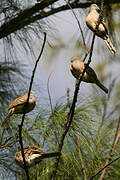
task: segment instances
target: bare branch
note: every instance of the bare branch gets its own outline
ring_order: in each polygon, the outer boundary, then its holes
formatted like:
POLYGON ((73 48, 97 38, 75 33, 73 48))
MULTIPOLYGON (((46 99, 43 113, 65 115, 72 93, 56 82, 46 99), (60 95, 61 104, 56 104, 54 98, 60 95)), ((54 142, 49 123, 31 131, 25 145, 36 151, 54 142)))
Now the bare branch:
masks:
POLYGON ((84 161, 82 155, 80 144, 79 142, 80 140, 78 133, 74 127, 73 125, 73 131, 76 139, 76 143, 78 148, 79 155, 81 162, 80 161, 83 175, 83 180, 87 180, 87 177, 85 169, 84 161))
POLYGON ((118 157, 117 158, 113 160, 101 169, 94 175, 89 178, 89 180, 92 180, 99 174, 106 168, 116 161, 120 159, 120 156, 118 157))
POLYGON ((9 136, 8 140, 7 138, 4 143, 0 144, 0 151, 6 148, 14 146, 12 145, 14 144, 9 142, 16 137, 17 140, 18 136, 18 133, 13 134, 10 138, 9 136))
POLYGON ((48 78, 47 83, 47 87, 49 100, 51 108, 52 114, 53 112, 52 100, 51 97, 49 87, 49 82, 52 72, 51 72, 48 78))
POLYGON ((70 97, 69 93, 70 91, 68 87, 67 90, 67 106, 70 107, 70 98, 68 97, 70 97))
MULTIPOLYGON (((62 135, 58 148, 58 152, 59 152, 61 153, 63 145, 64 145, 64 140, 67 134, 67 132, 68 132, 71 125, 74 114, 76 102, 77 102, 77 98, 79 90, 79 87, 81 83, 83 75, 84 75, 85 71, 85 69, 81 75, 80 73, 80 77, 79 80, 76 84, 76 89, 75 87, 74 95, 71 107, 70 106, 70 110, 67 117, 67 122, 65 123, 62 135)), ((60 156, 58 156, 57 158, 56 156, 56 161, 54 167, 53 172, 50 178, 50 180, 54 180, 56 175, 59 162, 60 158, 60 156)))
MULTIPOLYGON (((44 12, 44 8, 46 8, 50 5, 59 0, 46 0, 36 4, 31 8, 28 8, 24 10, 23 10, 14 18, 5 23, 2 24, 0 28, 0 39, 6 37, 12 33, 16 32, 16 31, 21 29, 30 24, 36 22, 34 21, 40 20, 49 16, 65 10, 67 10, 69 9, 68 5, 63 5, 56 8, 51 8, 51 10, 45 11, 44 12), (35 15, 36 14, 38 15, 35 15)), ((77 2, 70 3, 71 8, 86 8, 90 6, 93 2, 80 3, 79 1, 77 2)), ((120 1, 118 0, 109 0, 109 3, 110 4, 120 3, 120 1)), ((106 1, 105 2, 106 5, 108 2, 106 1)))
MULTIPOLYGON (((105 166, 108 164, 113 153, 119 139, 120 135, 120 117, 119 117, 117 126, 115 135, 112 147, 110 151, 109 152, 108 156, 106 160, 105 166)), ((105 170, 103 170, 101 175, 99 179, 102 180, 103 180, 104 174, 105 176, 106 168, 103 169, 105 170)))
MULTIPOLYGON (((89 59, 83 71, 80 75, 79 79, 76 81, 76 85, 74 93, 74 95, 71 107, 70 106, 70 110, 67 117, 67 121, 64 126, 63 132, 58 148, 58 152, 60 152, 61 153, 63 145, 64 145, 64 140, 68 132, 71 125, 74 114, 76 104, 77 100, 78 93, 79 91, 79 87, 81 83, 82 79, 87 68, 91 62, 92 55, 93 51, 93 48, 95 40, 95 32, 94 32, 91 45, 89 59)), ((54 180, 57 172, 58 165, 60 160, 60 156, 59 155, 56 159, 56 161, 54 167, 53 172, 50 178, 50 180, 54 180)), ((102 19, 102 9, 99 17, 98 24, 96 26, 96 32, 102 19)), ((103 0, 101 3, 101 7, 103 7, 103 0)))
POLYGON ((85 49, 86 50, 87 49, 85 41, 84 34, 79 21, 76 14, 72 8, 69 2, 70 1, 65 0, 72 12, 75 17, 75 18, 77 21, 81 34, 83 42, 85 49))
POLYGON ((44 40, 40 54, 37 60, 36 61, 32 74, 30 83, 29 88, 27 100, 24 106, 24 112, 22 118, 21 124, 17 127, 19 127, 19 142, 21 147, 21 151, 24 163, 24 168, 26 173, 27 179, 28 180, 29 180, 29 176, 28 167, 27 168, 25 159, 24 150, 22 136, 22 130, 25 117, 26 112, 26 108, 29 102, 30 93, 31 91, 34 78, 35 73, 37 66, 38 63, 43 52, 44 46, 45 46, 46 38, 46 33, 44 33, 44 40))

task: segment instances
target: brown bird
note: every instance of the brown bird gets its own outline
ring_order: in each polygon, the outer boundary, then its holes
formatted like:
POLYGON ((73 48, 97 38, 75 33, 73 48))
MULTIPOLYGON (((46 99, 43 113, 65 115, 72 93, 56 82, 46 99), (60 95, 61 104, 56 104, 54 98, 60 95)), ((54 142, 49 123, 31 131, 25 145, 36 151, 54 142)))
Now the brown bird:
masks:
POLYGON ((86 19, 86 23, 89 28, 94 32, 95 32, 95 34, 104 40, 104 41, 107 45, 111 52, 111 53, 115 54, 116 52, 116 50, 111 41, 109 37, 108 30, 104 21, 103 19, 102 22, 101 21, 98 28, 96 31, 96 26, 98 23, 99 18, 100 14, 100 10, 98 6, 96 4, 92 4, 90 7, 90 10, 88 15, 86 19))
MULTIPOLYGON (((40 147, 34 146, 27 146, 29 147, 25 147, 24 150, 25 158, 27 167, 29 167, 33 166, 41 161, 43 160, 41 159, 54 157, 57 156, 58 156, 62 153, 56 152, 47 153, 43 152, 43 151, 40 147)), ((15 159, 18 164, 22 167, 24 166, 23 158, 21 152, 21 150, 15 153, 15 159)))
POLYGON ((25 113, 28 113, 33 110, 36 104, 36 100, 34 91, 31 91, 30 94, 28 105, 27 105, 25 110, 24 108, 24 106, 27 101, 28 93, 25 94, 17 98, 12 101, 8 108, 8 114, 4 122, 8 122, 6 121, 9 120, 10 116, 12 116, 14 114, 21 114, 25 111, 25 113))
MULTIPOLYGON (((85 73, 84 74, 83 78, 82 76, 82 81, 89 83, 93 83, 100 87, 105 93, 108 93, 108 89, 102 84, 101 83, 98 79, 96 74, 94 70, 89 66, 88 66, 85 73)), ((87 64, 82 61, 80 61, 79 57, 75 56, 74 55, 71 59, 71 64, 70 69, 73 76, 77 79, 79 79, 79 78, 83 71, 86 65, 87 64)))

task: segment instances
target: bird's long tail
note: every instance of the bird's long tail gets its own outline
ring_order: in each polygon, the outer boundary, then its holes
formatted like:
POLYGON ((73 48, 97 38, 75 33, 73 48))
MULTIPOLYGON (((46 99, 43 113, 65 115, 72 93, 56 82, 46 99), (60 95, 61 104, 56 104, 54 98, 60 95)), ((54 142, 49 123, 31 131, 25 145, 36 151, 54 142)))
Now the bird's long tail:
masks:
MULTIPOLYGON (((35 164, 39 164, 37 163, 41 162, 41 160, 43 160, 45 158, 50 158, 58 156, 62 155, 61 154, 60 152, 53 152, 49 153, 41 154, 40 157, 36 158, 33 164, 30 164, 29 167, 35 164)), ((31 160, 31 162, 32 162, 32 161, 31 160)))
POLYGON ((42 154, 41 158, 43 159, 44 158, 49 158, 61 155, 61 153, 59 152, 50 152, 52 153, 48 153, 42 154))
POLYGON ((104 92, 108 94, 108 89, 98 80, 96 83, 104 92))
POLYGON ((106 39, 104 39, 104 40, 111 52, 111 53, 115 54, 116 52, 116 50, 111 41, 109 37, 106 39))

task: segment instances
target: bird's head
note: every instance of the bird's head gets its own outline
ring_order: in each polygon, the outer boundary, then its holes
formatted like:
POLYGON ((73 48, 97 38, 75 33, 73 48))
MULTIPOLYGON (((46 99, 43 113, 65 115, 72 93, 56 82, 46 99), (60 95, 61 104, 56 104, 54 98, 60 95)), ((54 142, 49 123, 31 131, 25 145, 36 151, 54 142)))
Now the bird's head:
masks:
POLYGON ((70 61, 72 62, 70 63, 72 63, 77 60, 81 61, 80 60, 78 56, 73 56, 70 61))
POLYGON ((31 90, 30 94, 30 98, 35 98, 35 92, 31 90))
POLYGON ((90 7, 90 12, 94 10, 99 11, 100 11, 100 8, 96 5, 98 4, 92 4, 90 7))

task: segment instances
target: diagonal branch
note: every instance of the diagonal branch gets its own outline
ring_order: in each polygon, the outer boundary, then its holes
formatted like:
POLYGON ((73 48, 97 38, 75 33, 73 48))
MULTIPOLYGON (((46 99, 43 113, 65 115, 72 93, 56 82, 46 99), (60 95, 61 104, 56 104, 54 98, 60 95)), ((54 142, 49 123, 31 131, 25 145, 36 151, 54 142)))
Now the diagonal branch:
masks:
POLYGON ((83 31, 79 21, 76 14, 75 13, 69 2, 70 1, 65 0, 72 12, 75 17, 75 18, 77 21, 81 34, 83 42, 85 49, 86 53, 84 58, 83 61, 84 62, 88 55, 90 51, 91 50, 87 50, 87 46, 86 45, 83 31))
POLYGON ((34 78, 35 73, 37 66, 38 63, 43 52, 44 46, 45 46, 46 38, 46 33, 44 33, 44 40, 40 54, 37 60, 36 61, 32 74, 30 83, 29 88, 27 100, 24 106, 24 112, 22 118, 21 124, 19 126, 19 142, 21 147, 21 151, 23 159, 25 172, 26 172, 27 180, 29 180, 29 175, 28 168, 26 164, 24 152, 23 142, 22 137, 22 130, 25 117, 26 113, 26 108, 29 102, 30 93, 31 91, 34 78))
MULTIPOLYGON (((108 156, 106 160, 105 166, 108 164, 113 153, 119 139, 120 135, 120 117, 119 117, 117 126, 115 135, 112 147, 109 152, 108 156)), ((106 168, 103 169, 105 170, 103 170, 101 175, 99 179, 99 180, 103 180, 104 174, 105 176, 106 168)))
MULTIPOLYGON (((17 16, 12 19, 11 19, 7 22, 3 23, 0 27, 0 39, 6 37, 12 33, 16 32, 16 31, 21 29, 28 25, 37 21, 38 20, 40 20, 49 16, 65 10, 67 10, 69 9, 68 5, 64 5, 54 8, 52 8, 49 10, 48 11, 44 10, 46 8, 58 1, 59 0, 45 0, 40 3, 35 4, 33 7, 25 9, 26 10, 21 10, 21 12, 17 14, 17 16)), ((89 2, 81 3, 78 1, 70 3, 71 8, 87 8, 94 2, 89 2)), ((118 3, 119 5, 120 1, 118 0, 109 0, 109 4, 114 4, 118 3)), ((108 4, 107 0, 106 2, 105 0, 105 4, 108 4)))
MULTIPOLYGON (((93 48, 95 40, 95 33, 94 31, 93 35, 90 51, 90 53, 88 61, 85 67, 84 68, 83 72, 81 73, 79 78, 76 82, 76 86, 75 88, 74 95, 71 107, 70 106, 70 110, 67 117, 67 121, 64 126, 63 132, 58 148, 58 152, 60 152, 61 153, 64 143, 65 138, 68 132, 72 122, 74 114, 76 104, 77 100, 78 93, 79 91, 79 87, 80 85, 85 72, 91 62, 91 60, 93 52, 93 48)), ((54 180, 57 172, 58 164, 59 166, 60 156, 58 156, 57 158, 56 156, 56 161, 54 167, 53 172, 50 178, 50 180, 54 180)), ((101 2, 101 10, 99 18, 98 23, 96 26, 96 32, 102 19, 102 15, 103 11, 102 13, 103 7, 103 0, 101 2)))
MULTIPOLYGON (((82 73, 81 75, 80 73, 80 76, 79 81, 77 81, 75 90, 73 99, 72 104, 70 108, 70 110, 67 117, 67 121, 64 126, 63 132, 58 148, 58 152, 62 153, 61 152, 64 144, 64 140, 68 132, 71 125, 74 114, 76 102, 77 102, 77 98, 79 90, 79 87, 81 83, 82 79, 82 77, 83 77, 86 70, 86 67, 90 64, 92 55, 93 45, 95 43, 92 43, 91 49, 92 47, 91 53, 90 60, 85 67, 82 73)), ((54 180, 57 172, 58 165, 60 160, 60 156, 59 155, 56 159, 56 161, 54 167, 53 172, 51 176, 50 180, 54 180)))
POLYGON ((120 156, 117 157, 117 158, 113 160, 101 169, 94 175, 89 178, 89 180, 92 180, 99 174, 106 168, 116 161, 120 159, 120 156))
POLYGON ((47 88, 49 100, 52 114, 53 114, 53 108, 51 96, 50 94, 49 83, 52 72, 51 72, 48 78, 47 83, 47 88))
POLYGON ((70 1, 65 0, 72 12, 75 17, 75 18, 77 21, 81 34, 83 42, 85 49, 87 49, 85 41, 84 34, 79 21, 76 14, 72 8, 69 2, 70 1))
POLYGON ((34 22, 39 19, 42 19, 43 17, 42 12, 44 12, 43 9, 46 8, 51 5, 55 2, 59 0, 43 0, 45 1, 41 0, 43 1, 39 3, 37 3, 33 6, 29 8, 24 9, 26 10, 22 10, 16 15, 17 16, 8 21, 3 23, 0 28, 0 39, 9 35, 12 33, 16 32, 16 31, 21 29, 28 25, 29 24, 34 22), (36 15, 38 12, 40 16, 36 15))

